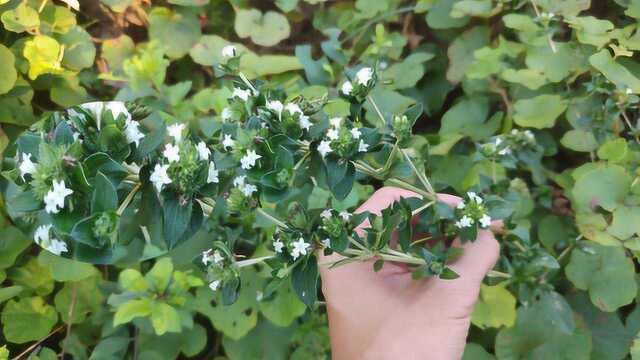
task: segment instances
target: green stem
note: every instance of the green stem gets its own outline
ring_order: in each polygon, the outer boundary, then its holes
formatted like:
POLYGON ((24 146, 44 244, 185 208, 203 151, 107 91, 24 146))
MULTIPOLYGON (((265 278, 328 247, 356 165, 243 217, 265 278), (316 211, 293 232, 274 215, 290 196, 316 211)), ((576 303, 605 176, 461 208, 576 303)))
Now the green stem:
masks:
POLYGON ((487 274, 488 277, 497 278, 502 278, 509 279, 512 277, 511 274, 506 273, 494 270, 490 270, 487 274))
POLYGON ((368 94, 367 99, 372 105, 378 116, 381 120, 383 124, 385 123, 385 119, 382 113, 376 103, 373 99, 371 95, 369 95, 368 94))
POLYGON ((282 228, 287 229, 288 229, 288 226, 282 221, 269 214, 261 208, 257 208, 256 211, 268 219, 276 225, 282 228))
POLYGON ((239 72, 239 76, 242 80, 252 91, 254 95, 257 95, 258 93, 257 89, 255 88, 245 75, 241 72, 239 72))
POLYGON ((392 179, 387 180, 387 183, 397 186, 406 190, 412 191, 417 193, 423 196, 424 198, 429 199, 436 201, 437 197, 434 195, 426 191, 415 186, 400 179, 394 178, 390 178, 392 179))
POLYGON ((234 266, 238 267, 239 268, 250 266, 264 262, 266 260, 276 257, 273 255, 270 256, 265 256, 257 258, 250 259, 239 261, 234 262, 234 266))
POLYGON ((116 212, 118 216, 122 216, 123 213, 129 204, 130 204, 134 197, 141 187, 141 183, 137 183, 134 187, 129 193, 123 201, 119 208, 118 207, 117 212, 116 212))

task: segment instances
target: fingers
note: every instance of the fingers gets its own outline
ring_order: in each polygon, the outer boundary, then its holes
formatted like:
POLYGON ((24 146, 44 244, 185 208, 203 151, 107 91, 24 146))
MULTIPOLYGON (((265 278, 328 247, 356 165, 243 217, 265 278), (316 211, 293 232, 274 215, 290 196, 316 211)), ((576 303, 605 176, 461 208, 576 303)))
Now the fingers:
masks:
MULTIPOLYGON (((379 216, 383 210, 402 198, 409 198, 413 197, 422 198, 422 196, 414 192, 394 187, 383 187, 375 192, 372 196, 357 209, 354 213, 360 213, 368 211, 379 216)), ((370 225, 368 219, 365 219, 355 230, 359 236, 364 236, 366 227, 367 229, 370 225)))

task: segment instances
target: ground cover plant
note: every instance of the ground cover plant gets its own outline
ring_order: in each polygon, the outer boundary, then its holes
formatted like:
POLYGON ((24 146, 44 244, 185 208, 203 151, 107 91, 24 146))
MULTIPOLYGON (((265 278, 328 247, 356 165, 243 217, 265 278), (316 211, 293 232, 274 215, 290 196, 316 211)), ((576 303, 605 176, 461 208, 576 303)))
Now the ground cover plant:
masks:
POLYGON ((331 357, 317 266, 340 266, 349 261, 370 261, 374 272, 386 261, 407 262, 415 278, 438 277, 456 282, 456 275, 446 264, 460 254, 447 246, 455 235, 472 242, 476 232, 501 218, 501 259, 487 277, 474 312, 464 359, 609 359, 640 358, 636 263, 639 245, 638 171, 640 67, 636 61, 640 2, 631 1, 361 0, 354 1, 132 0, 72 1, 0 0, 0 150, 2 154, 2 225, 0 229, 0 358, 122 359, 127 358, 315 359, 331 357), (399 202, 379 216, 353 211, 378 188, 393 185, 418 192, 423 198, 399 202), (453 209, 437 200, 437 191, 459 195, 465 204, 453 209), (318 264, 317 252, 342 254, 344 259, 331 264, 318 264), (364 238, 352 232, 366 217, 373 226, 364 238), (398 230, 397 247, 388 245, 392 230, 398 230))

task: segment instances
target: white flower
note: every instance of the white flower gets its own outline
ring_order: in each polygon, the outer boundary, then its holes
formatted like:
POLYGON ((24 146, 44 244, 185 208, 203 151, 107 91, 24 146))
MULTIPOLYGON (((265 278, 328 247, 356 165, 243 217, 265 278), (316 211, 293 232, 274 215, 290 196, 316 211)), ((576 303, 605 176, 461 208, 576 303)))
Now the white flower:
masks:
POLYGON ((260 302, 260 300, 261 302, 264 296, 263 292, 258 290, 257 292, 256 290, 256 301, 260 302))
POLYGON ((221 283, 219 280, 214 280, 209 284, 209 288, 213 291, 217 291, 221 283))
POLYGON ((234 146, 235 142, 232 138, 230 134, 224 134, 224 138, 222 142, 223 147, 226 151, 227 148, 231 148, 234 146))
POLYGON ((503 142, 502 138, 498 137, 496 137, 495 140, 495 146, 497 147, 503 142))
POLYGON ((266 107, 270 110, 275 112, 278 114, 278 118, 280 119, 282 114, 283 108, 284 110, 284 106, 281 101, 276 100, 274 101, 269 101, 266 103, 266 107))
POLYGON ((252 184, 245 184, 241 189, 241 190, 245 196, 250 196, 255 192, 258 190, 257 186, 252 184))
POLYGON ((291 250, 291 255, 295 261, 300 255, 307 255, 307 250, 310 246, 310 244, 306 243, 303 238, 299 238, 299 240, 295 242, 292 243, 293 247, 292 252, 291 250))
POLYGON ((289 113, 289 114, 293 115, 297 113, 301 115, 303 115, 303 113, 301 109, 298 104, 292 103, 288 103, 285 107, 285 111, 286 109, 289 113))
POLYGON ((480 225, 484 228, 488 228, 490 226, 491 222, 491 218, 486 214, 484 214, 479 220, 480 225))
POLYGON ((325 140, 321 141, 317 149, 323 158, 329 153, 333 151, 332 150, 330 146, 330 141, 323 141, 325 140))
POLYGON ((458 208, 456 209, 464 209, 466 207, 466 203, 465 205, 464 201, 460 201, 456 207, 458 208))
POLYGON ((207 250, 202 252, 202 263, 206 266, 213 261, 212 250, 213 249, 209 249, 207 250))
POLYGON ((212 260, 214 264, 219 265, 224 261, 224 258, 217 249, 213 253, 212 260))
POLYGON ((334 117, 330 119, 329 118, 330 125, 335 128, 339 128, 341 125, 343 119, 340 117, 334 117))
MULTIPOLYGON (((93 102, 87 103, 80 105, 81 108, 93 114, 96 120, 96 125, 98 130, 102 129, 101 128, 101 118, 103 111, 110 110, 115 120, 120 114, 123 114, 126 120, 131 120, 131 115, 128 111, 124 103, 120 101, 111 101, 109 102, 93 102)), ((75 111, 70 111, 70 115, 76 115, 75 111)))
POLYGON ((215 165, 213 161, 210 161, 209 164, 208 172, 207 183, 216 183, 220 182, 218 177, 219 173, 217 169, 216 171, 215 165))
POLYGON ((73 190, 66 188, 64 180, 57 182, 59 181, 53 180, 53 189, 48 192, 44 197, 45 207, 45 211, 48 213, 58 214, 59 210, 64 208, 65 198, 70 195, 73 194, 73 190))
POLYGON ((34 163, 31 160, 32 155, 29 153, 22 153, 21 156, 22 160, 19 166, 19 170, 21 175, 21 177, 24 181, 24 176, 27 174, 33 175, 36 171, 36 168, 34 163))
POLYGON ((299 124, 300 128, 301 128, 308 131, 312 125, 312 124, 310 121, 308 116, 304 115, 300 115, 299 120, 299 124))
POLYGON ((359 70, 356 74, 356 79, 358 83, 364 86, 367 86, 373 75, 373 71, 371 68, 367 67, 359 70))
POLYGON ((282 253, 282 251, 284 247, 284 243, 279 239, 278 239, 274 241, 273 242, 274 251, 277 253, 282 253))
POLYGON ((227 121, 232 118, 233 113, 231 109, 227 107, 226 107, 222 110, 221 115, 221 117, 222 121, 227 121))
POLYGON ((240 188, 244 186, 246 177, 247 176, 244 175, 240 176, 236 176, 238 177, 234 178, 233 183, 234 186, 240 188))
POLYGON ((244 101, 247 101, 252 94, 250 90, 245 90, 238 88, 234 88, 232 95, 232 97, 237 97, 244 101))
POLYGON ((332 217, 332 211, 329 209, 324 209, 320 215, 320 216, 325 219, 328 219, 332 217))
POLYGON ((470 227, 474 222, 474 220, 470 217, 466 215, 464 215, 460 220, 455 223, 455 226, 459 228, 461 228, 470 227))
POLYGON ((46 225, 42 225, 37 228, 34 234, 34 241, 40 246, 46 250, 56 255, 60 255, 62 252, 66 252, 68 251, 66 243, 57 239, 50 237, 50 230, 52 227, 51 223, 46 225))
POLYGON ((506 155, 511 154, 511 150, 508 146, 498 151, 498 154, 502 156, 506 155))
POLYGON ((205 161, 209 160, 209 159, 211 152, 210 150, 204 141, 202 141, 197 144, 196 149, 198 153, 199 157, 199 159, 205 161))
POLYGON ((65 3, 72 8, 77 11, 81 10, 80 9, 80 5, 78 0, 60 0, 65 3))
POLYGON ((474 192, 467 192, 467 196, 473 201, 474 201, 478 204, 481 204, 483 201, 484 200, 480 197, 474 192))
POLYGON ((326 135, 330 140, 334 140, 338 139, 339 135, 338 129, 332 128, 328 130, 326 135))
POLYGON ((359 139, 362 134, 359 128, 352 128, 350 131, 354 139, 359 139))
POLYGON ((177 145, 170 144, 166 144, 165 148, 163 152, 163 156, 169 161, 169 163, 180 161, 179 148, 177 145))
POLYGON ((231 58, 236 56, 236 47, 233 45, 228 45, 224 47, 223 48, 221 52, 221 53, 223 57, 231 58))
POLYGON ((516 135, 520 132, 516 129, 512 129, 511 131, 511 135, 516 135))
POLYGON ((369 145, 367 144, 362 140, 359 141, 359 146, 358 151, 361 152, 367 152, 369 147, 369 145))
POLYGON ((182 138, 182 132, 186 125, 182 124, 171 124, 167 129, 169 136, 173 137, 175 140, 175 142, 180 142, 182 138))
POLYGON ((350 217, 351 219, 352 214, 346 211, 341 211, 339 214, 340 218, 341 216, 344 221, 349 221, 350 217))
MULTIPOLYGON (((138 148, 141 139, 146 136, 139 130, 139 122, 127 119, 125 123, 124 133, 128 143, 135 143, 138 148)), ((74 139, 76 134, 79 133, 74 133, 74 139)))
POLYGON ((172 182, 167 173, 169 165, 156 164, 152 173, 149 178, 155 187, 158 192, 161 192, 164 185, 172 184, 172 182))
POLYGON ((255 166, 256 161, 262 157, 262 156, 257 154, 254 150, 249 150, 245 156, 241 158, 241 165, 242 169, 248 170, 255 166))
POLYGON ((349 81, 345 81, 342 85, 341 88, 341 92, 346 95, 350 95, 353 89, 353 85, 349 81))
POLYGON ((66 252, 68 251, 66 243, 57 239, 53 238, 52 238, 49 243, 49 244, 44 246, 45 250, 46 250, 56 255, 60 255, 62 252, 66 252))
POLYGON ((331 242, 329 238, 325 238, 327 239, 322 240, 322 245, 326 248, 330 248, 331 246, 331 242))
POLYGON ((535 140, 535 137, 532 131, 529 130, 525 130, 524 133, 527 138, 531 140, 535 140))
POLYGON ((49 241, 49 234, 51 227, 52 229, 52 224, 48 224, 46 225, 42 225, 38 227, 34 233, 34 241, 39 245, 44 241, 49 241))

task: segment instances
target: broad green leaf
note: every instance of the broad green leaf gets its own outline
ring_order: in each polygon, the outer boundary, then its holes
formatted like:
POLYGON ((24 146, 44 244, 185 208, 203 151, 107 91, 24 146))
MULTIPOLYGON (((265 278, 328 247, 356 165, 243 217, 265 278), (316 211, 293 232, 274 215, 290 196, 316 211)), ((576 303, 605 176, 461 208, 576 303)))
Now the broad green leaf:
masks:
POLYGON ((151 319, 152 325, 157 335, 162 335, 167 332, 181 332, 181 324, 179 315, 175 308, 165 303, 156 300, 152 305, 151 314, 151 319))
POLYGON ((636 206, 620 206, 613 211, 613 220, 607 230, 607 232, 621 240, 627 240, 632 236, 640 233, 640 207, 636 206))
POLYGON ((546 78, 542 73, 535 70, 529 69, 521 69, 517 70, 511 69, 505 69, 500 75, 503 80, 510 82, 519 84, 528 88, 532 90, 536 90, 546 84, 546 78))
POLYGON ((260 301, 259 304, 259 308, 264 317, 276 326, 285 327, 291 325, 295 319, 305 313, 306 307, 293 292, 291 286, 288 284, 282 284, 275 293, 273 299, 260 301))
POLYGON ((236 340, 243 338, 248 332, 256 326, 258 317, 257 301, 258 291, 263 291, 264 280, 256 275, 256 271, 249 268, 243 268, 241 272, 241 287, 238 299, 234 304, 227 306, 222 305, 221 294, 215 293, 207 287, 201 287, 197 289, 196 296, 196 308, 198 312, 208 317, 214 327, 221 332, 227 337, 236 340))
POLYGON ((250 38, 255 44, 263 46, 273 46, 277 44, 281 41, 289 37, 290 33, 290 27, 286 17, 277 12, 269 11, 263 14, 259 9, 240 9, 236 10, 235 23, 235 31, 240 38, 250 38))
POLYGON ((65 46, 64 52, 64 56, 62 60, 62 65, 66 68, 77 71, 90 67, 94 64, 96 49, 94 45, 90 34, 80 26, 75 26, 64 34, 59 36, 58 39, 61 44, 65 46))
POLYGON ((385 70, 382 74, 382 79, 391 81, 389 88, 401 89, 414 87, 419 80, 424 76, 425 70, 424 62, 428 61, 434 57, 435 54, 423 52, 417 52, 410 55, 400 63, 396 63, 385 70))
POLYGON ((203 6, 209 3, 210 0, 169 0, 168 2, 172 4, 183 6, 203 6))
POLYGON ((69 282, 65 283, 62 289, 57 292, 54 300, 55 306, 60 315, 61 321, 67 323, 76 324, 83 323, 89 314, 99 311, 103 303, 104 297, 99 287, 100 277, 94 276, 75 282, 69 282))
POLYGON ((577 17, 567 17, 566 20, 575 31, 578 41, 584 44, 592 45, 600 48, 607 44, 610 40, 611 36, 610 32, 614 29, 614 25, 610 21, 599 19, 593 16, 577 17))
POLYGON ((17 285, 14 285, 10 286, 6 286, 0 287, 0 304, 20 294, 24 289, 22 286, 17 285))
POLYGON ((167 257, 158 259, 154 265, 145 276, 145 278, 153 288, 155 292, 160 293, 164 292, 168 285, 171 279, 173 272, 173 265, 171 259, 167 257))
POLYGON ((9 300, 2 311, 1 320, 3 330, 3 334, 7 341, 19 344, 42 339, 48 334, 56 323, 58 318, 54 307, 46 303, 42 297, 26 297, 17 301, 13 300, 9 300))
POLYGON ((15 57, 11 51, 6 47, 0 43, 0 69, 2 69, 2 77, 0 77, 0 95, 9 92, 14 86, 16 82, 17 78, 17 72, 15 66, 15 57))
POLYGON ((116 189, 112 183, 102 172, 98 171, 94 179, 94 189, 92 193, 91 209, 92 213, 116 210, 118 206, 118 198, 116 189))
POLYGON ((449 66, 446 73, 446 76, 448 80, 454 83, 462 81, 467 67, 474 61, 473 55, 476 50, 486 46, 489 40, 489 29, 484 26, 477 26, 463 33, 454 40, 449 47, 447 52, 449 59, 449 66))
POLYGON ((579 129, 574 129, 569 131, 564 134, 560 141, 562 145, 566 147, 575 151, 582 152, 590 152, 595 150, 599 145, 592 131, 579 129))
POLYGON ((261 321, 254 329, 245 336, 238 340, 234 340, 228 337, 224 337, 223 342, 223 346, 226 354, 230 360, 260 359, 267 360, 275 360, 286 359, 289 352, 289 343, 293 334, 292 328, 286 328, 274 326, 266 321, 261 321))
POLYGON ((118 13, 122 13, 123 12, 132 4, 134 0, 100 0, 101 2, 105 4, 114 11, 118 13))
POLYGON ((7 273, 8 277, 15 285, 19 285, 36 293, 36 295, 43 296, 50 294, 54 288, 54 282, 51 273, 47 267, 41 265, 36 258, 31 258, 27 263, 19 267, 10 268, 7 273))
MULTIPOLYGON (((84 31, 81 27, 77 26, 76 16, 69 8, 62 6, 56 6, 50 3, 47 3, 40 13, 40 32, 47 34, 55 33, 60 34, 64 34, 71 30, 77 30, 84 31)), ((89 37, 87 46, 93 46, 89 37)))
POLYGON ((519 307, 517 314, 516 322, 513 327, 501 330, 496 337, 495 349, 497 358, 507 360, 525 359, 554 360, 570 359, 575 360, 590 360, 591 347, 591 335, 587 327, 580 322, 574 322, 572 310, 561 295, 552 292, 545 295, 538 301, 526 307, 519 307))
POLYGON ((516 124, 525 127, 531 127, 539 129, 554 127, 557 118, 567 109, 567 102, 558 95, 540 95, 535 97, 516 101, 514 105, 514 120, 516 124))
POLYGON ((126 302, 120 305, 117 309, 114 316, 113 323, 113 327, 123 324, 127 323, 138 317, 146 317, 150 316, 152 312, 153 302, 150 298, 142 298, 138 299, 133 299, 126 302))
POLYGON ((487 117, 489 112, 489 103, 486 97, 477 96, 475 97, 467 97, 463 98, 449 109, 442 117, 442 124, 439 133, 440 135, 457 134, 468 136, 477 141, 489 137, 499 128, 501 118, 493 118, 487 121, 487 117))
POLYGON ((195 14, 187 11, 174 11, 168 8, 162 7, 156 7, 149 13, 149 35, 151 39, 156 41, 161 44, 165 48, 167 56, 171 58, 179 58, 187 54, 193 45, 197 42, 201 35, 200 24, 195 14))
POLYGON ((609 165, 596 168, 583 174, 577 179, 572 192, 575 202, 576 209, 581 210, 587 210, 599 206, 609 211, 613 211, 624 199, 630 190, 631 178, 624 168, 616 165, 609 165))
POLYGON ((538 46, 532 46, 527 48, 525 63, 531 69, 544 74, 547 79, 552 82, 559 82, 573 73, 583 72, 588 70, 588 64, 575 45, 570 43, 555 42, 555 52, 546 44, 538 46))
POLYGON ((467 343, 465 347, 464 353, 462 359, 463 360, 495 360, 495 357, 487 352, 483 347, 477 344, 473 343, 467 343))
POLYGON ((32 241, 16 228, 14 227, 5 227, 0 229, 0 269, 5 269, 11 267, 14 263, 19 254, 32 244, 32 241))
POLYGON ((491 16, 493 9, 493 5, 491 0, 461 0, 453 5, 450 15, 453 18, 462 18, 466 16, 482 17, 486 18, 491 16))
POLYGON ((624 66, 615 61, 611 56, 609 50, 605 49, 593 55, 589 59, 590 64, 603 74, 608 79, 620 88, 624 90, 629 89, 635 93, 640 93, 640 80, 624 66))
POLYGON ((516 299, 512 294, 501 285, 491 286, 481 284, 480 293, 478 300, 475 305, 471 320, 473 324, 481 328, 492 327, 498 328, 503 326, 510 327, 514 324, 516 317, 516 299))
POLYGON ((624 138, 616 138, 610 140, 606 142, 600 146, 597 152, 598 157, 604 160, 607 160, 611 162, 621 162, 626 158, 629 153, 627 143, 624 138))
MULTIPOLYGON (((376 87, 370 94, 373 99, 380 109, 384 118, 390 120, 393 115, 402 113, 417 102, 413 99, 403 95, 395 91, 389 90, 380 87, 376 87)), ((367 111, 366 116, 367 120, 373 124, 381 125, 382 121, 376 113, 370 101, 366 101, 363 106, 367 111)))
POLYGON ((28 74, 30 79, 35 79, 40 75, 49 73, 54 74, 60 74, 64 71, 61 65, 61 60, 62 49, 59 43, 53 38, 43 35, 38 35, 26 41, 23 52, 23 56, 29 61, 29 70, 28 74))
POLYGON ((148 285, 144 278, 140 272, 134 269, 125 269, 119 273, 118 283, 122 289, 131 292, 143 292, 148 289, 148 285))
POLYGON ((435 29, 445 29, 464 27, 469 21, 469 17, 461 17, 455 18, 450 15, 454 6, 454 5, 461 0, 434 0, 433 4, 426 16, 426 21, 430 28, 435 29))
POLYGON ((594 243, 582 243, 581 248, 573 249, 571 259, 565 270, 568 279, 579 289, 588 290, 592 303, 603 311, 611 312, 633 301, 637 292, 637 287, 633 262, 626 255, 624 250, 619 247, 605 246, 594 243))
POLYGON ((20 33, 26 31, 33 31, 40 26, 40 22, 38 13, 35 9, 31 7, 25 2, 21 2, 15 9, 4 11, 0 17, 5 29, 9 31, 20 33))
POLYGON ((124 34, 116 38, 107 39, 102 43, 101 50, 101 56, 106 62, 108 66, 108 70, 115 74, 121 74, 124 61, 134 53, 135 49, 135 45, 130 37, 124 34))
POLYGON ((95 275, 99 272, 95 267, 89 264, 78 261, 57 256, 45 251, 41 251, 38 257, 38 261, 44 266, 48 267, 54 280, 63 282, 72 281, 78 281, 95 275))

